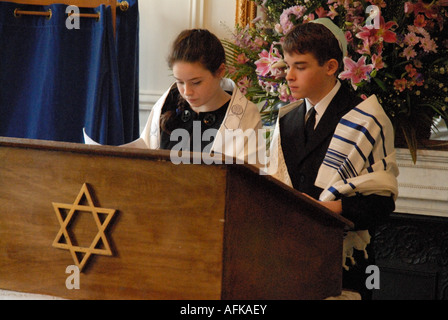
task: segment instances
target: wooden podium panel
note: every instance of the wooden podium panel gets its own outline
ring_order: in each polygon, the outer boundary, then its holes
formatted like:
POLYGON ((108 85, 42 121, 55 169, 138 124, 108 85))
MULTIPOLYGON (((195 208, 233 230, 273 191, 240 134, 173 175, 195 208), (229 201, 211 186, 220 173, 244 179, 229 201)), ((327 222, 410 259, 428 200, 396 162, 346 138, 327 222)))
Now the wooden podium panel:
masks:
POLYGON ((293 190, 274 183, 265 183, 267 178, 240 172, 243 168, 233 167, 232 179, 228 179, 228 195, 233 195, 232 199, 227 201, 225 242, 223 296, 230 299, 319 299, 341 295, 341 274, 343 230, 341 223, 312 201, 293 190))
MULTIPOLYGON (((212 300, 223 299, 320 299, 341 294, 343 229, 351 223, 337 216, 291 189, 267 177, 260 176, 255 168, 247 165, 173 165, 167 152, 5 138, 0 138, 0 276, 0 289, 48 295, 71 299, 196 299, 212 300), (105 243, 98 243, 98 251, 110 246, 112 256, 93 254, 80 273, 80 290, 68 290, 66 267, 76 264, 70 252, 53 246, 61 227, 53 204, 74 205, 85 183, 96 208, 113 209, 114 215, 104 232, 105 243)), ((87 210, 78 209, 67 229, 73 243, 81 248, 91 246, 99 228, 87 210)), ((60 210, 65 213, 68 218, 69 210, 60 210)))

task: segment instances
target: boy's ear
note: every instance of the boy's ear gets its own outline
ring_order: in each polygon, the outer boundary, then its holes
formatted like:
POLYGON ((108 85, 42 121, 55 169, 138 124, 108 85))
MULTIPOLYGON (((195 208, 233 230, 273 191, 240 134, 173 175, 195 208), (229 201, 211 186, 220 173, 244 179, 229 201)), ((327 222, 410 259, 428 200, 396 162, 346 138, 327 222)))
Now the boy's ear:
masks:
POLYGON ((329 75, 333 75, 337 74, 337 72, 339 68, 339 64, 337 60, 335 59, 329 59, 331 60, 327 61, 327 74, 329 75))

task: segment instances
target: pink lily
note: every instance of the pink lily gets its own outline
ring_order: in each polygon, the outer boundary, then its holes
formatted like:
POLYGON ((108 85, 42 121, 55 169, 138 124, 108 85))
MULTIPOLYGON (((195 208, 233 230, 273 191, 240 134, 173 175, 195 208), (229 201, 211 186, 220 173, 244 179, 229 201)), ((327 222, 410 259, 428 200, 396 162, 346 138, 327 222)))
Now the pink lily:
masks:
POLYGON ((394 21, 390 21, 386 23, 383 17, 381 17, 380 20, 380 27, 377 31, 377 35, 378 37, 383 39, 385 41, 383 42, 392 43, 396 43, 397 41, 397 37, 396 33, 390 30, 393 27, 398 27, 398 24, 394 21))
POLYGON ((315 12, 318 16, 320 18, 326 17, 327 16, 327 12, 322 6, 320 7, 319 8, 315 10, 315 12))
POLYGON ((366 65, 366 57, 362 56, 357 62, 353 61, 351 58, 345 57, 344 59, 345 71, 340 74, 339 77, 341 80, 350 79, 351 82, 354 89, 356 90, 357 88, 356 84, 360 83, 364 80, 368 80, 370 73, 374 68, 372 64, 366 65))
POLYGON ((389 43, 397 43, 397 37, 395 32, 389 30, 394 26, 397 27, 397 23, 393 21, 386 22, 382 16, 380 19, 380 28, 378 29, 373 28, 363 27, 361 32, 355 35, 357 37, 370 45, 370 46, 376 43, 383 41, 389 43))
POLYGON ((419 0, 418 3, 414 4, 413 8, 414 10, 414 14, 416 15, 423 12, 428 19, 433 19, 437 17, 437 11, 438 9, 434 2, 434 1, 430 3, 423 3, 422 0, 419 0))
POLYGON ((333 21, 335 17, 339 15, 337 11, 336 10, 335 6, 330 5, 329 8, 331 10, 327 13, 327 17, 331 18, 333 21))
POLYGON ((263 76, 267 76, 269 73, 274 76, 278 76, 282 74, 282 71, 274 66, 277 63, 281 61, 280 53, 277 48, 272 45, 269 52, 267 50, 263 50, 259 55, 260 59, 255 62, 255 64, 257 67, 256 71, 257 75, 263 76))
POLYGON ((269 73, 270 69, 271 61, 271 57, 270 53, 266 50, 263 50, 259 55, 260 59, 255 62, 255 64, 257 67, 256 72, 258 75, 265 76, 269 73))

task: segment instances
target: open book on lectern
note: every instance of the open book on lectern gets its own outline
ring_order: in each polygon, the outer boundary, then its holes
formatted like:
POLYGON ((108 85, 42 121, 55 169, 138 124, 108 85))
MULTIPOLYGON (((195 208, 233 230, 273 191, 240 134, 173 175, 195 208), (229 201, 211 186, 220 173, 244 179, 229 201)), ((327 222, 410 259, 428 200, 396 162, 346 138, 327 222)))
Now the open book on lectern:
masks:
MULTIPOLYGON (((121 145, 119 145, 119 147, 132 148, 144 149, 148 149, 148 147, 142 138, 139 138, 129 143, 121 145)), ((101 144, 93 140, 92 138, 87 135, 85 128, 83 128, 83 132, 84 140, 85 144, 90 145, 101 145, 101 144)))

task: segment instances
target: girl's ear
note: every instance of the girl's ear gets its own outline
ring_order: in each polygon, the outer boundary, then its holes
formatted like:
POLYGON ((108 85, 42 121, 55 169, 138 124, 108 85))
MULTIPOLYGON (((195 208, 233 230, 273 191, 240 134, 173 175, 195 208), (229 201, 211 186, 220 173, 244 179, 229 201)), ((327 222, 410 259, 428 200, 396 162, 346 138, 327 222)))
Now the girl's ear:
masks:
POLYGON ((327 74, 329 75, 333 75, 337 74, 337 72, 339 68, 339 64, 337 60, 335 59, 329 59, 331 60, 327 61, 327 74))
POLYGON ((226 72, 226 65, 223 63, 216 72, 216 77, 221 78, 223 78, 225 76, 226 72))

